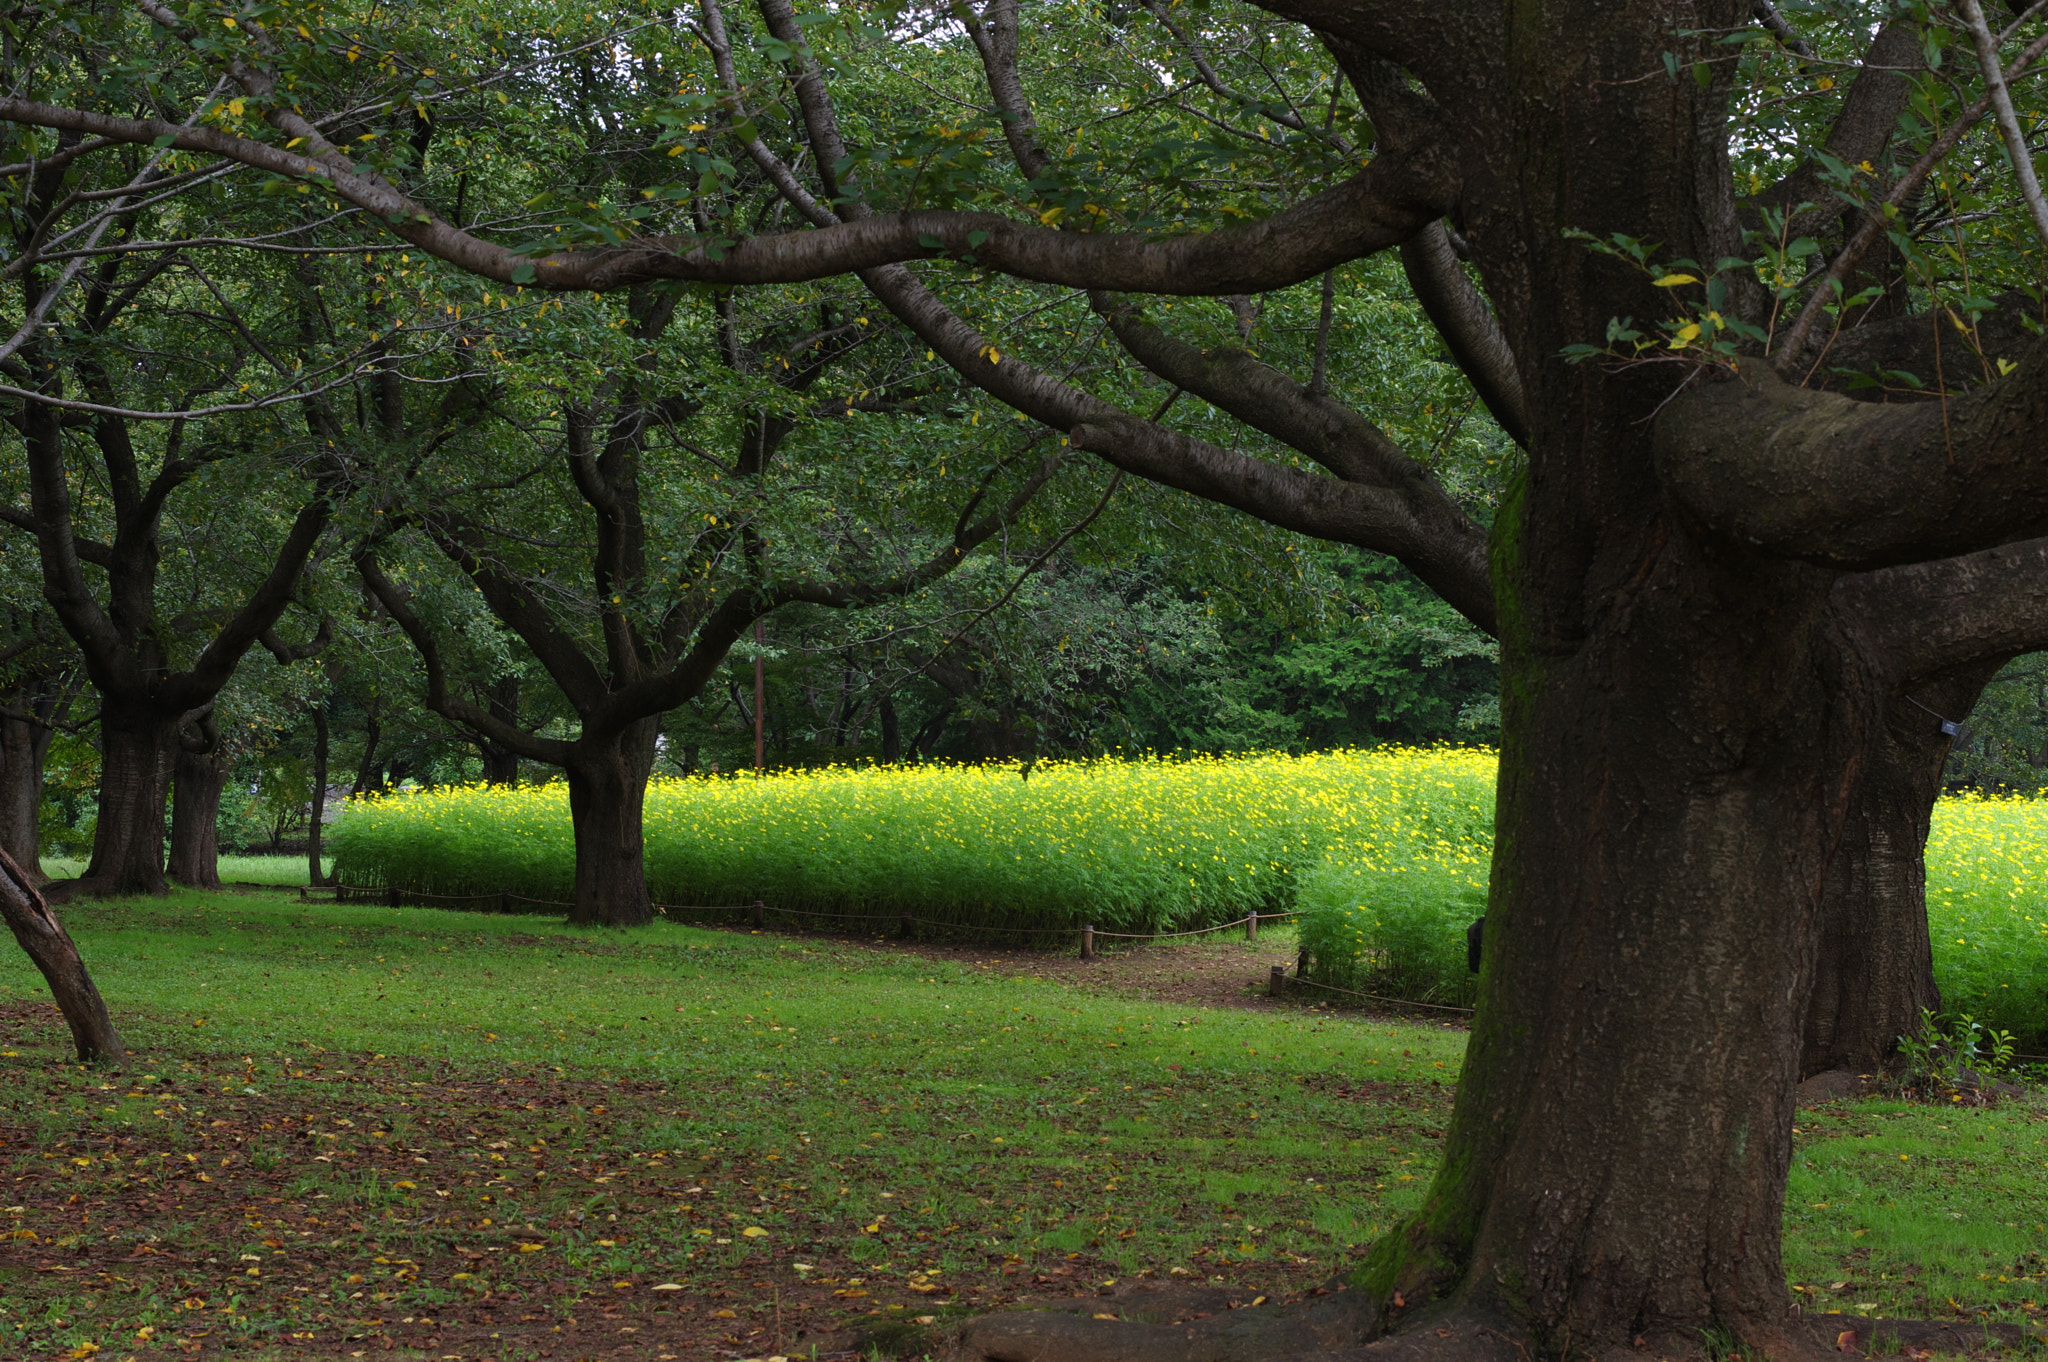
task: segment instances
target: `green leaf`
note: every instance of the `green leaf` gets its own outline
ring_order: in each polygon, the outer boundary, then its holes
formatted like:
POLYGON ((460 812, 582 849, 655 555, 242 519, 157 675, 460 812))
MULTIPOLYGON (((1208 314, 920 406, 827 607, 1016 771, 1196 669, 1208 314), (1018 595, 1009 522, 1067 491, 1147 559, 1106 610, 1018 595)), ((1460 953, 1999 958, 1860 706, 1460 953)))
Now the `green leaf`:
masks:
POLYGON ((536 273, 534 266, 530 263, 521 263, 511 272, 510 279, 515 285, 530 285, 535 281, 536 273))

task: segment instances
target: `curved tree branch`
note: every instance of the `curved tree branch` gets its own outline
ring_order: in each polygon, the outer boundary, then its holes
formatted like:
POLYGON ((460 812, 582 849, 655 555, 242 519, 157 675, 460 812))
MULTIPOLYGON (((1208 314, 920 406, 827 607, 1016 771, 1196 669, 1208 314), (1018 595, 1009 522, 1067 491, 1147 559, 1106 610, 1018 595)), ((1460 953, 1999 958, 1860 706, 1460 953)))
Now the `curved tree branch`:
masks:
POLYGON ((1345 482, 1233 452, 1142 420, 999 351, 899 265, 862 273, 870 290, 955 370, 1002 402, 1046 424, 1069 431, 1071 442, 1138 476, 1243 510, 1279 527, 1387 553, 1400 559, 1476 624, 1492 631, 1494 612, 1483 537, 1456 536, 1448 542, 1397 492, 1369 484, 1345 482))
POLYGON ((994 214, 927 210, 877 215, 825 228, 752 238, 733 244, 690 237, 650 237, 613 248, 559 252, 529 258, 449 224, 381 178, 358 170, 341 156, 310 157, 210 128, 183 129, 157 120, 128 119, 8 98, 0 100, 0 120, 90 132, 144 145, 168 136, 171 146, 227 157, 277 174, 313 181, 379 218, 396 236, 476 276, 553 291, 608 290, 644 280, 667 279, 732 285, 812 280, 903 260, 960 257, 1013 276, 1047 283, 1135 292, 1198 295, 1264 292, 1313 278, 1325 269, 1396 245, 1456 202, 1459 181, 1453 158, 1435 146, 1380 157, 1356 176, 1267 219, 1217 232, 1177 237, 1067 232, 994 214))

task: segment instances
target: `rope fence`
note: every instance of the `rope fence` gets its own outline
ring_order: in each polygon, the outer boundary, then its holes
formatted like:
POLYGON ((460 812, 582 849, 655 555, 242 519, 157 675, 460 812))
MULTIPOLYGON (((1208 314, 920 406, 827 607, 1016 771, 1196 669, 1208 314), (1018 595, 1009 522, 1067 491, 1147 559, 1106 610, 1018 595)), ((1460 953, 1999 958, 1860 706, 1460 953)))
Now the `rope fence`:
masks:
POLYGON ((1269 988, 1270 995, 1277 998, 1298 989, 1308 989, 1360 999, 1385 1006, 1399 1008, 1415 1008, 1470 1017, 1475 1010, 1469 1008, 1396 998, 1337 987, 1300 977, 1298 972, 1293 976, 1287 975, 1283 966, 1272 966, 1269 988))
MULTIPOLYGON (((657 912, 672 919, 689 915, 751 913, 755 928, 764 928, 769 914, 836 922, 894 924, 899 936, 911 936, 915 927, 931 928, 944 933, 1038 937, 1061 937, 1078 932, 1082 959, 1096 959, 1096 938, 1133 941, 1154 941, 1188 938, 1243 928, 1249 941, 1256 941, 1259 926, 1296 916, 1294 912, 1262 913, 1254 911, 1234 921, 1178 932, 1141 934, 1106 931, 1090 925, 1016 928, 929 919, 906 913, 882 914, 850 914, 780 907, 758 901, 742 905, 652 905, 657 912)), ((502 913, 512 913, 516 906, 568 910, 575 905, 561 901, 539 899, 509 891, 453 895, 388 886, 352 885, 338 882, 331 886, 335 902, 375 902, 389 907, 487 905, 502 913)), ((301 887, 301 902, 310 900, 311 887, 301 887)))
MULTIPOLYGON (((1099 930, 1092 925, 1026 928, 1011 928, 929 919, 908 914, 851 914, 771 906, 760 900, 740 905, 652 905, 659 914, 674 919, 707 914, 749 914, 754 930, 766 930, 770 914, 840 923, 895 924, 897 937, 910 938, 918 926, 949 934, 1062 937, 1078 933, 1082 960, 1098 959, 1097 939, 1144 942, 1186 939, 1244 928, 1247 941, 1257 941, 1258 927, 1298 916, 1297 912, 1251 913, 1233 921, 1179 932, 1141 934, 1099 930)), ((501 913, 513 913, 516 905, 533 908, 571 910, 573 903, 540 899, 508 891, 480 894, 448 895, 388 886, 334 885, 335 902, 376 902, 390 907, 488 904, 501 913)), ((1300 970, 1306 955, 1291 976, 1282 965, 1271 966, 1268 991, 1276 999, 1298 990, 1312 990, 1388 1008, 1417 1009, 1469 1018, 1474 1009, 1391 997, 1338 987, 1302 977, 1300 970)), ((309 888, 301 887, 301 901, 311 901, 309 888)))

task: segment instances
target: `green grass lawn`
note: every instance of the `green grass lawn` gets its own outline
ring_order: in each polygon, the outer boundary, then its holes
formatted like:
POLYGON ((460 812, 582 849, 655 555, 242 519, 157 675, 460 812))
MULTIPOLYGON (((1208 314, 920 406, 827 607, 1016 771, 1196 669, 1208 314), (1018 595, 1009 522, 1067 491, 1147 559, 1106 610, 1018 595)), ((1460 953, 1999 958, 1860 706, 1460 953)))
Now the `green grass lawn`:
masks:
MULTIPOLYGON (((252 1356, 331 1356, 391 1347, 433 1357, 764 1356, 845 1320, 927 1319, 1149 1275, 1298 1289, 1333 1274, 1418 1198, 1434 1166, 1464 1037, 1446 1027, 1322 1013, 1201 1008, 1104 995, 1105 960, 1087 992, 980 961, 937 961, 892 948, 661 925, 630 933, 577 933, 544 919, 292 902, 282 896, 180 894, 166 900, 71 906, 66 917, 136 1053, 120 1076, 81 1070, 47 1016, 22 1006, 43 992, 25 958, 0 956, 0 1155, 14 1179, 0 1225, 0 1353, 50 1357, 92 1342, 107 1356, 177 1357, 180 1342, 247 1345, 252 1356)), ((1787 1220, 1789 1274, 1813 1309, 1946 1316, 1985 1305, 2016 1318, 2037 1311, 2048 1220, 2048 1125, 2033 1103, 1977 1112, 1863 1103, 1803 1115, 1787 1220)))
MULTIPOLYGON (((256 884, 295 887, 307 884, 307 859, 305 855, 265 855, 223 855, 218 858, 218 876, 224 884, 256 884)), ((88 863, 86 859, 70 859, 44 856, 41 863, 45 873, 53 878, 76 878, 84 873, 88 863)), ((334 859, 323 856, 323 868, 331 874, 334 859)))

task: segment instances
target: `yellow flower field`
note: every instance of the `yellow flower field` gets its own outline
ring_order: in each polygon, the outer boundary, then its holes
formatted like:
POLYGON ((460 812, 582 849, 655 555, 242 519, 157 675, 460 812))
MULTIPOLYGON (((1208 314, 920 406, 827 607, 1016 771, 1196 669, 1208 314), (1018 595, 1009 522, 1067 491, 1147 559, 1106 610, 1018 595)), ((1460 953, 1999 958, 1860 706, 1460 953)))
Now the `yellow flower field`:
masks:
MULTIPOLYGON (((1485 749, 1377 749, 1294 756, 1120 760, 977 766, 849 767, 655 782, 648 792, 645 827, 650 888, 660 903, 734 905, 758 898, 788 909, 915 916, 967 926, 1169 931, 1300 906, 1316 975, 1331 982, 1441 1002, 1469 1001, 1463 931, 1482 911, 1491 845, 1495 754, 1485 749)), ((2048 800, 1951 798, 1936 806, 1928 852, 1928 899, 1937 975, 1949 1009, 2048 1043, 2048 800)), ((440 787, 354 803, 332 833, 342 880, 443 894, 516 892, 542 899, 567 899, 574 870, 565 785, 440 787)))
MULTIPOLYGON (((734 904, 760 898, 779 906, 830 911, 899 913, 979 925, 1063 927, 1089 922, 1108 930, 1160 930, 1293 907, 1296 877, 1336 846, 1365 847, 1394 863, 1484 835, 1490 826, 1494 753, 1447 748, 1345 751, 1303 756, 1076 762, 976 766, 840 767, 769 775, 660 781, 649 788, 645 818, 648 876, 656 900, 674 904, 734 904)), ((337 866, 343 881, 447 894, 514 891, 541 898, 564 898, 572 884, 573 860, 564 784, 520 788, 444 787, 356 803, 332 834, 337 866)))
POLYGON ((1946 1011, 1971 1014, 1987 1025, 2013 1031, 2037 1051, 2048 1038, 2048 799, 1959 797, 1943 799, 1934 808, 1927 850, 1927 899, 1936 975, 1946 1011))

